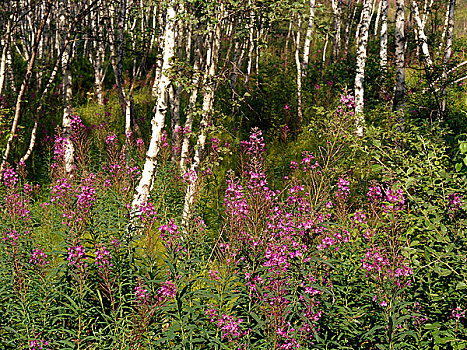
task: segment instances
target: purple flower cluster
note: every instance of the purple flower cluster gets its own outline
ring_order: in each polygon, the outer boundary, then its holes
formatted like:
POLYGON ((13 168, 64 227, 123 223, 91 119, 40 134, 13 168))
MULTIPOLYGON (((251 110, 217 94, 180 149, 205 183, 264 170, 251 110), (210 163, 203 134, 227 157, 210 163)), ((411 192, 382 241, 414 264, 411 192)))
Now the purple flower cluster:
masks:
POLYGON ((170 299, 174 299, 176 295, 177 289, 173 281, 164 281, 158 291, 159 298, 166 299, 166 300, 170 299))
POLYGON ((68 248, 68 256, 67 260, 69 261, 69 266, 75 265, 79 267, 87 267, 87 265, 85 262, 88 258, 86 255, 85 248, 81 245, 77 244, 79 245, 73 246, 68 248))
POLYGON ((77 200, 76 204, 78 213, 81 214, 77 221, 83 220, 83 218, 88 216, 92 207, 96 200, 96 191, 94 187, 94 181, 97 175, 90 173, 87 177, 83 178, 81 183, 77 190, 77 195, 76 193, 77 200))
POLYGON ((467 310, 462 310, 461 307, 457 307, 453 309, 452 308, 451 317, 458 320, 463 319, 465 318, 466 312, 467 310))
POLYGON ((35 248, 33 251, 31 258, 29 261, 29 263, 31 263, 37 266, 42 267, 43 267, 50 262, 47 259, 47 254, 44 253, 43 250, 39 249, 40 248, 35 248))
POLYGON ((135 300, 138 304, 143 305, 147 304, 149 300, 149 294, 148 290, 144 288, 140 283, 139 285, 135 287, 135 300))
POLYGON ((16 245, 18 240, 19 240, 20 235, 19 234, 15 229, 9 229, 5 231, 3 238, 4 242, 12 245, 16 245))
POLYGON ((3 174, 3 179, 5 187, 10 188, 16 187, 17 184, 19 180, 18 181, 18 176, 13 167, 6 167, 3 174))
POLYGON ((181 236, 177 226, 172 219, 167 224, 159 226, 160 236, 164 243, 164 245, 167 249, 168 247, 175 248, 177 252, 178 251, 180 250, 180 244, 179 244, 181 236))
POLYGON ((383 204, 384 211, 387 213, 388 211, 397 212, 402 211, 405 207, 405 201, 403 191, 402 189, 398 189, 394 190, 392 187, 388 187, 385 192, 385 204, 383 204))
POLYGON ((248 334, 248 331, 243 331, 240 326, 243 322, 242 318, 238 318, 227 314, 223 314, 218 318, 218 310, 212 306, 205 311, 206 316, 209 318, 210 322, 216 325, 221 332, 222 339, 226 339, 230 342, 237 340, 243 337, 248 334))
POLYGON ((404 261, 403 257, 398 256, 390 261, 388 254, 380 247, 369 248, 362 260, 362 269, 367 270, 367 277, 371 276, 380 282, 389 281, 399 287, 406 286, 410 286, 410 282, 409 278, 413 273, 412 269, 404 261))
POLYGON ((448 208, 450 216, 452 216, 461 208, 462 204, 462 200, 461 196, 457 193, 453 193, 448 196, 448 208))
POLYGON ((29 344, 29 348, 32 350, 50 350, 50 348, 45 348, 50 345, 48 341, 40 340, 32 340, 29 344))
POLYGON ((115 146, 117 144, 118 140, 117 135, 115 133, 111 133, 106 136, 106 140, 105 141, 107 145, 111 146, 115 146))
POLYGON ((107 267, 112 267, 113 265, 111 262, 112 256, 110 252, 105 246, 102 245, 96 249, 95 254, 95 263, 98 268, 104 269, 107 267))
POLYGON ((336 197, 341 198, 346 198, 350 193, 350 189, 349 187, 350 183, 349 181, 345 179, 339 178, 338 183, 338 188, 336 192, 336 197))
POLYGON ((262 156, 265 151, 265 144, 264 139, 262 135, 262 131, 255 127, 250 135, 250 139, 247 141, 242 141, 241 144, 242 149, 247 152, 250 156, 255 157, 262 157, 262 156))

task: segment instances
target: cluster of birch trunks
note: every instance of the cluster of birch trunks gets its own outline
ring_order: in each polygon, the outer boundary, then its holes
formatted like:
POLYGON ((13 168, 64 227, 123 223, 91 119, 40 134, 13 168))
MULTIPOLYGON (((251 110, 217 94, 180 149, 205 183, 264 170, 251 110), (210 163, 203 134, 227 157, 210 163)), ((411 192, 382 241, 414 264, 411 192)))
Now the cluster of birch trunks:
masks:
MULTIPOLYGON (((151 134, 141 178, 135 192, 132 205, 134 212, 148 201, 156 166, 162 132, 167 126, 172 129, 172 145, 175 150, 172 160, 178 163, 181 174, 190 173, 182 219, 185 223, 189 219, 197 189, 197 178, 204 156, 209 127, 215 122, 213 109, 216 89, 220 76, 228 81, 233 97, 238 84, 248 84, 252 76, 260 74, 260 56, 263 49, 275 43, 272 35, 285 29, 285 51, 292 41, 296 71, 296 119, 299 126, 303 118, 302 81, 311 68, 310 56, 320 48, 322 62, 334 62, 351 52, 356 53, 354 90, 356 109, 356 134, 364 135, 364 83, 369 39, 379 40, 381 73, 395 66, 396 79, 393 100, 393 109, 399 112, 403 123, 405 95, 405 76, 408 29, 412 30, 426 71, 433 70, 438 58, 442 73, 429 84, 439 103, 438 117, 442 120, 446 111, 446 89, 450 74, 464 66, 465 62, 453 68, 449 66, 452 54, 456 0, 324 0, 272 1, 242 0, 238 1, 136 0, 3 0, 0 9, 0 95, 8 89, 10 96, 15 96, 14 115, 3 152, 0 174, 7 163, 26 162, 34 149, 38 124, 43 116, 45 99, 59 83, 62 100, 62 120, 63 136, 69 140, 71 116, 73 112, 73 72, 71 61, 79 56, 88 60, 94 74, 94 97, 98 104, 104 104, 104 78, 112 69, 125 124, 126 140, 132 132, 140 132, 134 113, 133 94, 142 78, 150 74, 155 107, 153 111, 151 134), (30 132, 28 149, 20 159, 11 159, 13 141, 18 132, 23 110, 29 108, 25 101, 28 92, 34 90, 37 98, 34 124, 30 132), (435 43, 428 42, 427 25, 433 26, 433 10, 442 9, 442 32, 436 57, 430 53, 435 43), (394 61, 388 62, 388 44, 393 39, 395 44, 394 61), (182 61, 185 66, 186 79, 178 79, 176 71, 182 61), (26 63, 19 78, 14 59, 20 59, 26 63), (188 130, 197 129, 196 144, 190 143, 188 130), (181 119, 181 96, 186 96, 188 105, 181 119), (394 23, 394 38, 388 36, 388 23, 394 23), (165 125, 166 113, 170 113, 171 126, 165 125), (327 23, 324 30, 316 21, 327 23), (133 63, 124 65, 124 57, 133 63), (199 125, 193 129, 195 120, 199 125)), ((73 172, 73 142, 69 141, 65 155, 65 168, 68 174, 73 172)))

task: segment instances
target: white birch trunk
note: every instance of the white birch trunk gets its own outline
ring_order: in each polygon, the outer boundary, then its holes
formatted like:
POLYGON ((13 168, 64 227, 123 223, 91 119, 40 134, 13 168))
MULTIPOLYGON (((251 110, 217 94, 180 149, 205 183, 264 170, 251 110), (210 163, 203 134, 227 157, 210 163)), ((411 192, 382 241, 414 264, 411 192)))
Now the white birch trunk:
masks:
POLYGON ((199 46, 198 42, 195 47, 194 55, 195 54, 193 67, 194 73, 192 80, 192 88, 190 92, 188 111, 185 122, 184 127, 183 141, 182 143, 180 159, 180 164, 181 174, 184 174, 186 171, 186 161, 188 157, 189 151, 190 136, 192 130, 194 111, 195 111, 198 94, 199 86, 199 79, 200 59, 201 61, 199 46))
POLYGON ((375 20, 374 35, 375 36, 377 36, 378 33, 379 23, 381 16, 382 4, 384 0, 380 0, 378 4, 377 15, 375 20))
POLYGON ((450 2, 448 2, 447 5, 445 14, 445 18, 442 35, 441 38, 441 42, 442 44, 445 43, 447 31, 448 30, 450 11, 450 2))
POLYGON ((332 5, 334 17, 334 25, 333 32, 334 30, 333 45, 333 50, 332 55, 334 60, 336 60, 339 55, 341 46, 341 20, 342 4, 342 0, 332 0, 332 5))
MULTIPOLYGON (((204 158, 205 146, 208 129, 212 121, 212 112, 214 100, 216 84, 214 80, 218 65, 221 37, 221 24, 219 20, 212 32, 212 40, 206 56, 206 66, 207 74, 204 88, 205 90, 203 98, 203 112, 200 126, 200 130, 193 160, 190 170, 190 180, 186 191, 184 207, 182 215, 182 225, 186 227, 192 212, 193 205, 198 186, 198 173, 201 163, 204 158)), ((221 5, 217 16, 223 16, 223 5, 221 5)))
POLYGON ((139 208, 148 202, 153 181, 157 158, 159 151, 160 145, 159 145, 162 132, 164 126, 165 116, 167 109, 167 90, 170 84, 168 73, 172 65, 171 59, 174 55, 175 45, 175 33, 174 29, 176 13, 174 2, 171 2, 167 10, 167 14, 163 42, 163 57, 160 84, 159 85, 156 110, 151 122, 152 126, 151 139, 146 155, 146 159, 140 181, 136 189, 132 204, 132 210, 133 214, 137 213, 139 208))
POLYGON ((445 37, 446 39, 444 47, 445 47, 444 52, 442 64, 442 78, 441 101, 441 108, 440 119, 444 120, 446 116, 446 104, 447 106, 446 97, 446 88, 448 76, 448 65, 450 61, 452 54, 452 43, 454 32, 454 13, 456 2, 456 0, 450 0, 448 8, 448 22, 446 28, 446 33, 445 37))
MULTIPOLYGON (((71 128, 72 98, 72 89, 71 54, 72 48, 71 44, 64 46, 61 60, 62 78, 62 84, 63 112, 62 119, 63 137, 66 139, 65 143, 64 165, 66 174, 70 175, 74 168, 74 151, 73 142, 71 138, 71 128)), ((59 25, 61 33, 60 34, 62 43, 64 44, 66 40, 66 21, 63 12, 60 17, 60 21, 59 25)))
POLYGON ((370 16, 371 4, 371 0, 364 0, 358 32, 359 36, 357 39, 358 46, 357 47, 357 52, 355 84, 355 97, 356 131, 356 136, 363 136, 364 112, 364 90, 365 68, 367 57, 367 48, 370 16))
MULTIPOLYGON (((252 71, 252 59, 254 48, 254 12, 252 9, 250 10, 249 23, 249 42, 248 59, 246 76, 245 81, 245 85, 247 84, 252 71)), ((249 0, 249 6, 251 7, 251 0, 249 0)))
POLYGON ((387 24, 388 20, 388 0, 381 0, 382 7, 381 16, 381 22, 380 45, 380 64, 382 71, 387 71, 387 64, 388 60, 387 56, 388 36, 388 28, 387 24))
MULTIPOLYGON (((159 56, 156 60, 155 67, 155 79, 152 88, 152 93, 153 97, 155 97, 159 96, 159 84, 161 80, 163 60, 163 53, 162 56, 157 55, 159 56)), ((164 41, 160 39, 164 36, 164 28, 163 30, 164 24, 164 17, 161 10, 159 10, 158 18, 159 32, 160 33, 157 45, 158 49, 162 54, 163 51, 164 41)))
POLYGON ((428 18, 429 14, 430 15, 433 3, 433 0, 430 0, 429 4, 428 1, 429 0, 425 0, 424 8, 423 12, 422 21, 422 27, 425 28, 428 18))
POLYGON ((2 95, 5 79, 7 71, 6 60, 7 62, 7 53, 9 49, 10 45, 11 29, 12 20, 13 19, 9 18, 5 35, 1 39, 2 54, 0 60, 1 58, 0 65, 0 95, 2 95))
POLYGON ((298 17, 297 30, 295 44, 295 60, 297 72, 296 78, 297 90, 297 130, 301 130, 301 124, 303 119, 302 104, 302 83, 301 81, 302 77, 300 57, 300 52, 301 17, 298 13, 298 17))
POLYGON ((424 31, 424 26, 422 21, 420 17, 418 6, 416 1, 412 0, 412 5, 413 15, 414 15, 417 27, 418 41, 424 57, 426 65, 430 68, 431 68, 433 64, 429 51, 427 40, 427 38, 424 31))
POLYGON ((404 0, 396 0, 396 8, 395 31, 395 55, 396 77, 395 94, 393 104, 393 111, 403 111, 405 102, 405 88, 406 90, 405 81, 405 35, 404 31, 405 21, 405 7, 404 0))
POLYGON ((308 68, 311 43, 312 34, 314 21, 314 14, 315 0, 310 0, 309 3, 310 10, 308 20, 306 35, 305 37, 304 48, 302 64, 302 75, 306 75, 306 72, 308 68))
POLYGON ((16 135, 18 125, 21 112, 21 107, 22 101, 30 79, 32 75, 32 72, 34 65, 40 38, 42 34, 47 18, 49 15, 52 5, 50 0, 47 3, 47 8, 43 18, 37 32, 35 41, 32 48, 25 75, 17 97, 14 116, 8 139, 6 144, 5 149, 0 167, 0 179, 4 178, 3 177, 3 172, 7 163, 9 155, 11 151, 11 147, 13 140, 16 135))

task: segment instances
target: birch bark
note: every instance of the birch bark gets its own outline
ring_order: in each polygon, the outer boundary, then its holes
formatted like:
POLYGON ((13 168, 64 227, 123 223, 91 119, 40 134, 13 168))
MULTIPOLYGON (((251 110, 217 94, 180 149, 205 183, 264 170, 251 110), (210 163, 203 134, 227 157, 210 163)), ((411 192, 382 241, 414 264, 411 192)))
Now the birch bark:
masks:
POLYGON ((47 7, 35 37, 35 41, 32 50, 28 63, 25 75, 17 97, 14 116, 12 125, 5 149, 0 167, 0 179, 4 178, 3 177, 3 172, 5 168, 11 149, 12 143, 16 135, 19 119, 21 112, 21 106, 24 94, 28 86, 32 73, 34 65, 40 38, 41 36, 52 6, 52 1, 50 0, 47 3, 47 7))
POLYGON ((300 57, 300 39, 301 29, 301 17, 299 12, 298 17, 297 30, 295 44, 295 60, 297 73, 296 71, 297 96, 297 130, 300 130, 303 118, 302 105, 302 80, 301 82, 302 77, 300 57))
POLYGON ((10 17, 7 24, 6 32, 4 36, 2 36, 1 41, 2 52, 0 64, 0 94, 1 96, 3 90, 6 73, 6 69, 7 51, 9 50, 10 44, 11 32, 12 22, 12 18, 10 17))
POLYGON ((134 195, 132 205, 132 210, 133 214, 137 213, 140 208, 147 203, 149 197, 154 175, 161 136, 164 125, 165 116, 167 109, 167 90, 171 82, 168 73, 172 66, 171 58, 174 56, 175 44, 175 35, 174 28, 176 13, 175 3, 173 0, 168 7, 163 40, 163 55, 161 77, 158 92, 156 110, 151 122, 152 126, 151 138, 147 153, 142 175, 134 195))
POLYGON ((382 71, 387 71, 387 60, 388 62, 387 56, 388 34, 388 28, 387 24, 388 20, 388 0, 381 0, 382 7, 381 12, 381 21, 380 44, 380 64, 382 71))
MULTIPOLYGON (((208 129, 212 122, 212 111, 214 102, 216 83, 214 79, 217 70, 219 57, 221 38, 221 23, 220 19, 211 32, 212 34, 212 40, 206 56, 206 68, 207 72, 205 81, 202 111, 202 118, 200 124, 200 130, 189 175, 190 179, 188 185, 185 197, 185 201, 182 216, 182 225, 186 227, 191 214, 194 201, 198 186, 198 174, 201 163, 204 158, 205 146, 207 137, 208 129)), ((220 18, 223 14, 223 4, 221 4, 217 14, 220 18)))
POLYGON ((364 90, 365 68, 367 57, 367 48, 370 16, 371 4, 371 0, 364 0, 358 32, 359 36, 357 39, 357 54, 355 84, 355 97, 356 131, 356 136, 363 136, 364 112, 364 90))
MULTIPOLYGON (((405 101, 405 92, 406 88, 405 83, 405 36, 404 32, 405 20, 405 5, 404 0, 396 0, 396 8, 395 31, 395 55, 396 77, 395 94, 393 104, 393 110, 403 112, 405 101)), ((399 120, 399 122, 403 122, 403 120, 399 120)))
POLYGON ((423 54, 425 61, 426 65, 430 68, 433 64, 429 51, 428 47, 427 38, 424 31, 424 26, 422 21, 420 17, 418 6, 416 1, 412 0, 412 5, 413 15, 414 15, 417 27, 418 38, 419 44, 423 54))
POLYGON ((310 12, 309 13, 307 28, 304 45, 304 48, 302 64, 302 75, 306 75, 306 72, 308 68, 311 42, 313 27, 314 22, 315 6, 315 0, 310 0, 309 3, 310 12))
POLYGON ((341 45, 341 22, 342 4, 342 0, 332 0, 332 5, 334 16, 334 26, 333 30, 334 34, 333 41, 333 50, 332 54, 334 61, 339 56, 341 45))
POLYGON ((456 0, 450 0, 448 8, 448 21, 447 25, 445 38, 446 38, 444 47, 445 47, 442 64, 442 77, 441 100, 441 105, 440 120, 444 120, 446 116, 446 107, 447 103, 446 98, 446 88, 448 77, 448 65, 450 61, 452 53, 452 43, 454 31, 454 13, 456 2, 456 0))
POLYGON ((194 54, 194 64, 193 68, 194 74, 193 74, 189 100, 188 111, 185 122, 183 130, 183 140, 181 149, 180 164, 181 173, 184 174, 186 171, 186 160, 187 160, 189 151, 190 135, 192 131, 193 119, 198 95, 199 85, 199 76, 200 62, 201 58, 199 46, 201 46, 197 40, 195 47, 194 54))

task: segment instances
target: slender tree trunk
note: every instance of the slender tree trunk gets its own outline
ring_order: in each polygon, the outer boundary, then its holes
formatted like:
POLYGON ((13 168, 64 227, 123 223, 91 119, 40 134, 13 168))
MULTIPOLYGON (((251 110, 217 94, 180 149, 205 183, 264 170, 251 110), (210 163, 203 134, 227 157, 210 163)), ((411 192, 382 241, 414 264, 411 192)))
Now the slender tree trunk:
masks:
POLYGON ((11 42, 9 48, 6 52, 6 78, 8 82, 8 84, 10 88, 15 94, 17 93, 16 82, 15 82, 13 69, 12 62, 13 64, 12 57, 12 44, 11 42))
POLYGON ((446 37, 448 29, 449 24, 450 10, 451 5, 448 1, 446 9, 445 18, 442 35, 441 40, 442 44, 446 42, 446 37))
MULTIPOLYGON (((190 170, 190 180, 186 191, 184 207, 182 215, 182 225, 186 227, 189 219, 191 215, 195 196, 197 191, 198 179, 198 173, 201 163, 204 158, 205 146, 208 129, 212 122, 212 114, 216 85, 214 78, 217 70, 218 64, 221 40, 221 23, 219 20, 212 32, 212 39, 208 49, 206 66, 207 74, 204 89, 202 118, 200 124, 200 130, 193 160, 190 170)), ((223 5, 221 5, 217 16, 223 16, 223 5)))
POLYGON ((375 18, 374 36, 376 37, 378 33, 379 23, 381 16, 382 5, 384 1, 385 0, 379 0, 378 6, 376 20, 375 18))
POLYGON ((297 88, 297 126, 296 130, 301 130, 301 126, 303 118, 302 105, 302 83, 301 81, 302 77, 300 57, 300 47, 301 21, 301 17, 298 13, 298 17, 297 30, 295 44, 295 60, 297 72, 296 78, 297 88))
POLYGON ((304 48, 302 66, 302 75, 305 76, 308 68, 309 62, 310 49, 311 43, 313 26, 314 22, 314 14, 315 0, 310 0, 309 3, 310 10, 307 27, 306 35, 304 44, 304 48))
POLYGON ((456 0, 450 0, 449 3, 448 12, 449 12, 447 28, 445 37, 446 37, 444 53, 442 64, 442 73, 441 104, 441 108, 440 119, 445 121, 446 115, 446 88, 448 77, 448 65, 450 61, 452 53, 452 43, 454 31, 454 13, 456 2, 456 0))
POLYGON ((380 45, 380 64, 382 71, 387 72, 387 64, 388 60, 387 56, 388 34, 388 28, 387 24, 388 20, 388 0, 381 0, 382 7, 381 16, 381 22, 380 45))
POLYGON ((9 50, 10 44, 11 30, 12 20, 13 19, 9 18, 5 35, 1 38, 1 43, 2 51, 0 65, 0 97, 2 94, 3 88, 7 70, 6 68, 7 52, 9 50))
POLYGON ((396 77, 395 94, 393 104, 393 111, 401 111, 399 123, 401 126, 403 123, 403 110, 405 106, 405 92, 406 88, 405 79, 405 36, 404 32, 405 20, 405 7, 404 0, 396 0, 396 9, 395 32, 395 47, 396 45, 395 54, 396 77))
POLYGON ((190 137, 192 130, 194 111, 195 111, 198 94, 199 86, 199 73, 201 56, 199 47, 201 43, 197 42, 195 46, 194 57, 194 64, 193 68, 194 74, 192 80, 192 87, 190 92, 188 110, 183 130, 183 141, 181 149, 180 166, 181 172, 183 175, 186 171, 186 161, 188 157, 189 149, 190 137))
MULTIPOLYGON (((255 18, 253 9, 250 9, 249 24, 249 42, 248 59, 246 76, 245 81, 245 85, 247 84, 252 71, 252 63, 254 47, 255 43, 254 42, 254 33, 255 27, 254 22, 255 18)), ((249 5, 251 8, 251 0, 249 0, 249 5)))
POLYGON ((367 56, 367 48, 370 16, 371 4, 371 0, 364 0, 358 32, 359 36, 357 39, 357 54, 355 84, 355 106, 356 122, 356 136, 363 136, 364 112, 364 90, 365 68, 367 56))
POLYGON ((417 27, 418 41, 424 57, 425 61, 426 64, 428 68, 432 67, 433 63, 430 55, 428 47, 427 38, 424 31, 424 26, 419 13, 417 2, 414 0, 412 0, 412 8, 416 23, 417 27))
POLYGON ((4 178, 3 177, 3 172, 5 168, 11 149, 12 143, 16 135, 19 119, 21 112, 21 105, 23 98, 25 92, 32 74, 33 69, 38 48, 39 42, 41 36, 52 6, 51 0, 47 1, 47 7, 38 30, 35 37, 35 41, 29 59, 25 75, 16 100, 15 112, 11 129, 10 134, 8 138, 0 167, 0 179, 4 178))
POLYGON ((158 19, 159 33, 159 37, 157 45, 158 51, 161 52, 161 56, 158 55, 156 60, 155 67, 155 79, 152 88, 152 95, 155 97, 159 96, 159 92, 158 90, 159 84, 161 80, 163 60, 163 53, 164 41, 159 38, 163 38, 164 32, 164 17, 160 8, 159 10, 158 19))
POLYGON ((72 102, 72 90, 71 53, 71 45, 64 48, 64 52, 62 56, 62 68, 63 104, 64 106, 62 119, 63 135, 66 141, 64 160, 65 170, 67 174, 71 174, 74 168, 74 151, 73 142, 71 138, 71 124, 72 102))
POLYGON ((168 73, 172 66, 171 60, 174 55, 175 45, 175 32, 174 27, 176 14, 175 1, 171 1, 167 10, 167 14, 163 42, 163 57, 160 84, 159 85, 156 110, 151 122, 152 126, 151 139, 146 155, 146 159, 140 181, 136 189, 132 204, 132 209, 133 213, 137 212, 141 207, 147 203, 150 195, 150 190, 152 186, 158 153, 160 148, 160 141, 165 122, 165 116, 167 109, 167 90, 171 82, 168 73))
MULTIPOLYGON (((345 39, 344 50, 347 54, 349 48, 349 44, 352 30, 353 24, 354 23, 358 6, 354 5, 352 5, 352 0, 350 0, 349 3, 349 11, 353 8, 352 14, 350 18, 347 23, 345 31, 345 39)), ((359 0, 357 0, 357 5, 359 2, 359 0)), ((355 36, 358 38, 358 35, 355 36)))
POLYGON ((429 0, 425 0, 422 19, 422 27, 425 28, 429 15, 430 15, 433 3, 433 0, 430 0, 429 4, 428 1, 429 0))
POLYGON ((58 54, 58 58, 57 56, 56 62, 48 80, 48 81, 43 90, 40 97, 37 109, 36 109, 34 125, 31 132, 30 141, 28 148, 24 156, 20 159, 19 164, 24 164, 32 153, 33 149, 35 145, 37 129, 38 124, 38 120, 40 117, 43 109, 44 101, 52 84, 55 79, 58 69, 61 65, 61 62, 64 48, 69 44, 69 37, 68 37, 63 45, 62 50, 58 54))
POLYGON ((333 51, 332 53, 333 59, 335 62, 339 55, 341 46, 341 22, 342 4, 342 0, 332 0, 332 5, 334 17, 334 26, 333 30, 334 34, 333 41, 333 51))

